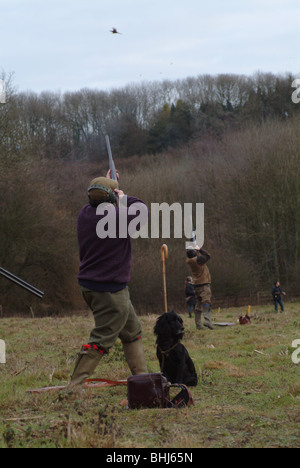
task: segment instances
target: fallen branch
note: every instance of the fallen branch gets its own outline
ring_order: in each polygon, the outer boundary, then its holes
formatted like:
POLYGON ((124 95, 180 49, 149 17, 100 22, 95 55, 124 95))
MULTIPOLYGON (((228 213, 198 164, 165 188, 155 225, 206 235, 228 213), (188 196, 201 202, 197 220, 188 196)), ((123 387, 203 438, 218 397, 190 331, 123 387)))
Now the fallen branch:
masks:
POLYGON ((259 354, 267 356, 266 354, 260 351, 256 350, 253 351, 259 354))
POLYGON ((23 416, 25 417, 11 418, 5 419, 5 421, 17 421, 30 420, 39 419, 43 419, 43 416, 27 416, 29 417, 23 416))
POLYGON ((19 371, 15 371, 12 375, 14 377, 18 376, 19 375, 28 368, 28 365, 24 367, 19 371))

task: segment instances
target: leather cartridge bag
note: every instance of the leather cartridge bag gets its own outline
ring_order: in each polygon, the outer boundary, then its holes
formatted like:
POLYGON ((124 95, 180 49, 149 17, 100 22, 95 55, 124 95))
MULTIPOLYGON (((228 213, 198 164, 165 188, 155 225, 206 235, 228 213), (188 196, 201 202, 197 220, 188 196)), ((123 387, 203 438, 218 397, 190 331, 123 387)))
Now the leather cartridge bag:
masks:
POLYGON ((152 374, 143 374, 130 376, 127 380, 127 390, 128 406, 130 409, 151 408, 177 408, 188 407, 194 404, 193 398, 188 387, 182 384, 170 384, 165 376, 161 373, 154 373, 152 374), (170 396, 170 388, 175 387, 181 389, 180 393, 171 399, 170 396))
POLYGON ((128 405, 130 409, 147 408, 166 408, 170 402, 169 389, 169 384, 167 378, 160 373, 154 373, 150 374, 145 374, 130 376, 127 381, 128 397, 128 405))

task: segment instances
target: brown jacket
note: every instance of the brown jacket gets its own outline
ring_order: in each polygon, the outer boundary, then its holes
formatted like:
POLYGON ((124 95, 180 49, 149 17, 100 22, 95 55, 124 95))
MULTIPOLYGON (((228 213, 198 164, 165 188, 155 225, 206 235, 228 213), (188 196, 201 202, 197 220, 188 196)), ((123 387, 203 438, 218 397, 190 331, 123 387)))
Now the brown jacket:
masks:
POLYGON ((202 253, 201 260, 202 258, 204 262, 203 256, 207 257, 205 263, 198 263, 198 258, 200 257, 187 258, 186 262, 189 266, 191 270, 193 281, 193 285, 198 285, 211 284, 211 276, 208 268, 206 264, 206 262, 210 259, 210 255, 205 252, 206 255, 203 255, 204 251, 200 252, 202 253))

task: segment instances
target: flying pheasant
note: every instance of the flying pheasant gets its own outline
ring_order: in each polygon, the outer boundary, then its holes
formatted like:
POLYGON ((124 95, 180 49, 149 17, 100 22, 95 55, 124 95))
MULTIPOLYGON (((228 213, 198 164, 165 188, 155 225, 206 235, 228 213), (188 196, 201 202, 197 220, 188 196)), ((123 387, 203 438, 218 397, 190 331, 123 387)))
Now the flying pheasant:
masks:
POLYGON ((121 34, 123 33, 119 33, 117 29, 116 28, 112 28, 111 33, 114 34, 121 34))

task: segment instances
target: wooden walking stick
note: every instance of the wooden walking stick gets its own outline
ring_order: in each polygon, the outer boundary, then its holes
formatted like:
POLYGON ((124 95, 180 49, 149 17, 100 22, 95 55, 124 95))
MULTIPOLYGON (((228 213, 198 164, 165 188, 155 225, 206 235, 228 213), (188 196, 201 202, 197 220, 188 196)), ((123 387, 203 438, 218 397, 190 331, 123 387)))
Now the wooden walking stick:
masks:
POLYGON ((164 244, 161 248, 162 269, 163 275, 163 281, 164 301, 164 310, 166 314, 168 312, 167 295, 166 276, 165 260, 168 258, 168 248, 166 244, 164 244))

